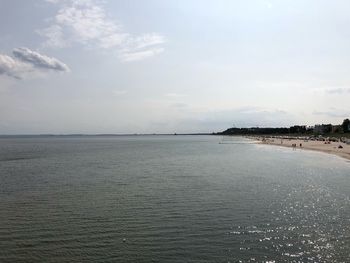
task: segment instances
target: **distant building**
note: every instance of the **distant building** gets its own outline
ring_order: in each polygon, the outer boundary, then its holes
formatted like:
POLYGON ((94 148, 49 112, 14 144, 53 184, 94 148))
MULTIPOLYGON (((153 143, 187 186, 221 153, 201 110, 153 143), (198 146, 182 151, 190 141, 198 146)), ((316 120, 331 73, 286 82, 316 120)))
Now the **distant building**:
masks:
POLYGON ((319 134, 323 134, 332 132, 332 125, 330 124, 320 124, 322 125, 316 124, 318 125, 315 125, 314 129, 314 133, 319 134))

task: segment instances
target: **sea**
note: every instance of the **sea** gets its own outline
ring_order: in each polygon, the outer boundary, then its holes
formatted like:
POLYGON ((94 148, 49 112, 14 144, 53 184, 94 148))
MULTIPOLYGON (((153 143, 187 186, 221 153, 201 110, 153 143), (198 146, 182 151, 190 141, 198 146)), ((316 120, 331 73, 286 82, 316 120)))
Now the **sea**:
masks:
POLYGON ((162 136, 66 136, 0 137, 0 262, 53 262, 192 262, 350 262, 350 162, 340 157, 319 152, 257 144, 242 137, 198 136, 162 136))

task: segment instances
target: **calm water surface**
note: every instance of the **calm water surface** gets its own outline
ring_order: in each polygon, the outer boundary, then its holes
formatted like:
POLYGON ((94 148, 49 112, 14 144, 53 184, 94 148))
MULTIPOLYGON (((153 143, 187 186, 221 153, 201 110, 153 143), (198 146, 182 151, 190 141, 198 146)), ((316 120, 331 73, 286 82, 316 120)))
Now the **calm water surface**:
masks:
POLYGON ((222 138, 214 136, 127 136, 121 137, 72 137, 0 138, 0 262, 350 262, 350 163, 344 159, 327 154, 252 144, 243 138, 227 139, 225 144, 219 144, 222 138))

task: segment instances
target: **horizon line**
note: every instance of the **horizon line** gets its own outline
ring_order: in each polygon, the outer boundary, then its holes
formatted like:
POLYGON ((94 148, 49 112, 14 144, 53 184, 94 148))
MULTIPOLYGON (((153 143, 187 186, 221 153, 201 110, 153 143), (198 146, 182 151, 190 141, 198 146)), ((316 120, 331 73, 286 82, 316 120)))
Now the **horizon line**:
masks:
POLYGON ((216 134, 216 132, 204 132, 184 133, 179 133, 173 132, 175 133, 119 133, 121 134, 115 133, 98 133, 94 134, 76 133, 56 134, 49 133, 39 134, 0 134, 0 137, 21 137, 19 136, 27 137, 34 136, 32 137, 39 136, 48 136, 46 137, 55 136, 105 136, 144 136, 165 135, 207 135, 216 134))

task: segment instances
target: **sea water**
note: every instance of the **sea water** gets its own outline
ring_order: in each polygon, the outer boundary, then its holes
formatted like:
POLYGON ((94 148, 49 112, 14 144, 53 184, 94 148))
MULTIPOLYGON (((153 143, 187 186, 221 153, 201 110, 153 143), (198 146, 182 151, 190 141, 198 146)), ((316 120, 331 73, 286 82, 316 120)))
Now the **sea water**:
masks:
POLYGON ((253 144, 249 140, 239 137, 223 140, 217 136, 106 136, 44 137, 0 138, 0 262, 335 262, 350 262, 350 162, 339 157, 322 153, 274 146, 253 144))

